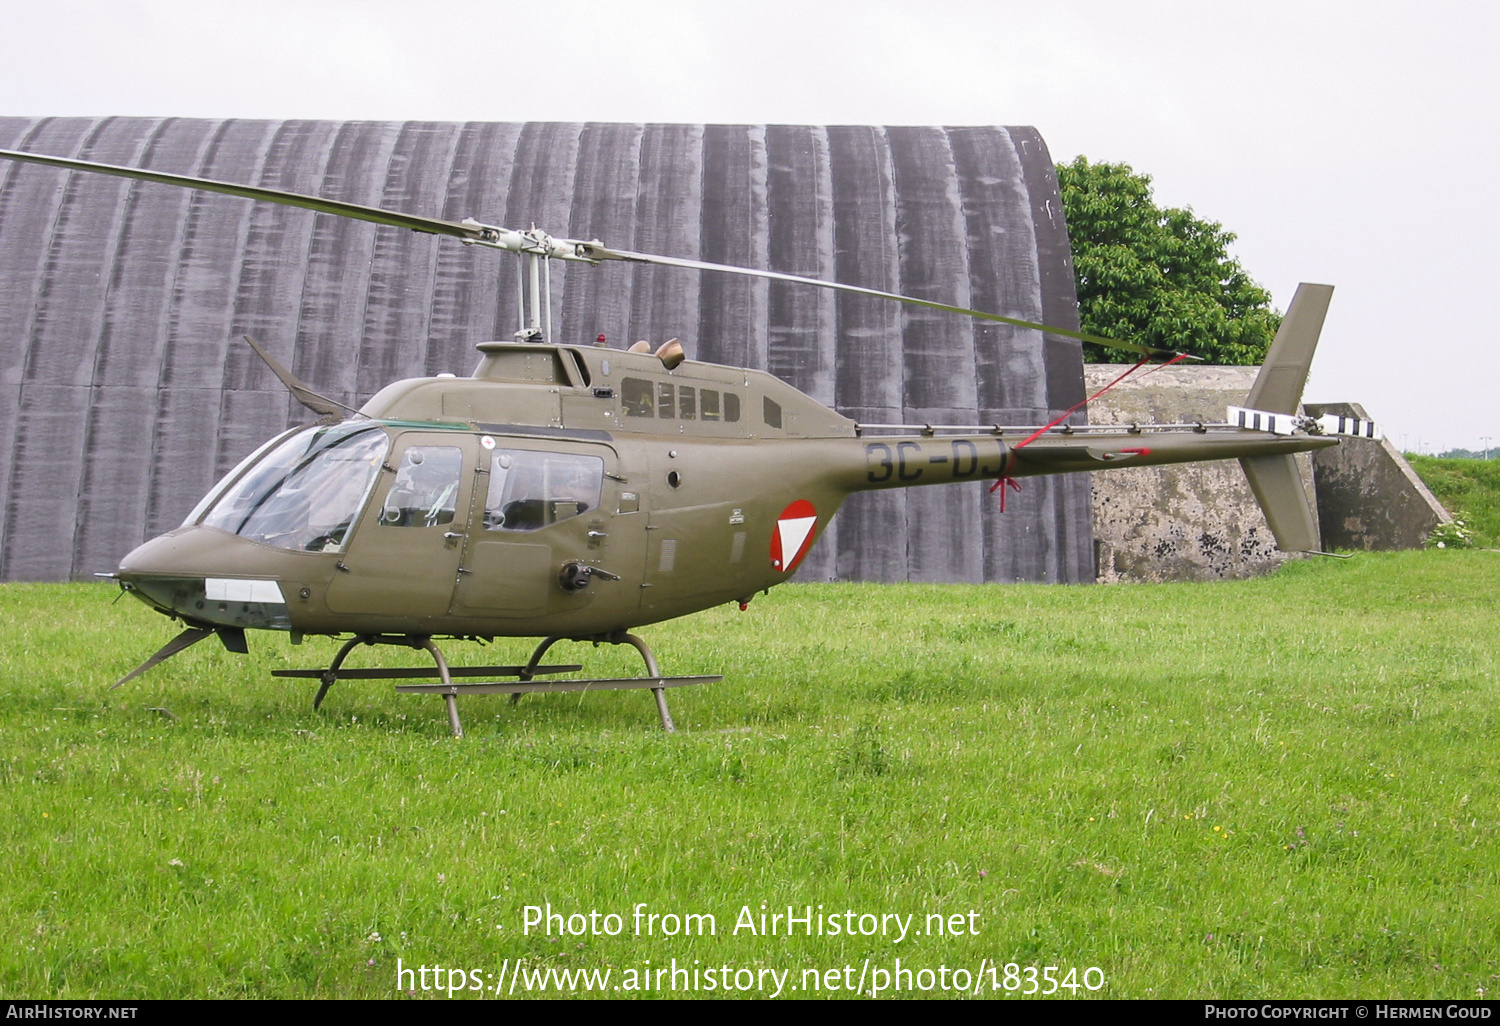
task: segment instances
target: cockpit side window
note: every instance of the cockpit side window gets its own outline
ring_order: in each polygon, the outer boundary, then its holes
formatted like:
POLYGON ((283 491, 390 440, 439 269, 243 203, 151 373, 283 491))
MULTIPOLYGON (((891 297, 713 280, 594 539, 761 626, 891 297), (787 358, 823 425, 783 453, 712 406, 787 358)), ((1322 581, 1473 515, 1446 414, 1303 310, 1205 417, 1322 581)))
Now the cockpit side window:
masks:
POLYGON ((394 482, 387 493, 381 510, 380 523, 387 526, 406 527, 432 527, 449 524, 454 520, 462 466, 462 449, 452 446, 411 446, 404 454, 394 482))
POLYGON ((563 521, 598 507, 601 497, 604 463, 601 457, 567 453, 495 449, 492 456, 490 477, 483 524, 487 530, 532 531, 563 521))
POLYGON ((201 523, 277 548, 321 552, 341 552, 349 529, 364 504, 389 447, 389 438, 382 428, 359 421, 331 426, 309 428, 283 441, 240 477, 212 507, 201 523))

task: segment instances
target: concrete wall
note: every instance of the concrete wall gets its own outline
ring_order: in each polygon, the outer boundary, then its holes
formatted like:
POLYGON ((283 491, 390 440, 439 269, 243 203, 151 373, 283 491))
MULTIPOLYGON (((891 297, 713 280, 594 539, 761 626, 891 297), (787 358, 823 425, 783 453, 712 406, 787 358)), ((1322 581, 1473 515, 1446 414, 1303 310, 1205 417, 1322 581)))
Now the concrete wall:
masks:
MULTIPOLYGON (((1324 548, 1332 550, 1395 550, 1421 547, 1430 531, 1451 518, 1389 439, 1345 439, 1337 449, 1321 451, 1312 456, 1324 548)), ((1360 405, 1353 403, 1307 404, 1304 409, 1312 416, 1330 414, 1372 420, 1360 405)))
MULTIPOLYGON (((1237 460, 1152 468, 1126 468, 1093 474, 1095 544, 1097 579, 1102 583, 1249 578, 1267 573, 1290 557, 1275 548, 1275 542, 1237 460)), ((1141 370, 1088 406, 1090 424, 1224 422, 1226 406, 1242 404, 1258 371, 1258 367, 1174 366, 1153 371, 1141 370)), ((1129 368, 1125 365, 1086 365, 1086 386, 1092 394, 1129 368)), ((1312 474, 1305 457, 1298 457, 1304 464, 1305 486, 1312 495, 1312 474)))
MULTIPOLYGON (((1279 552, 1237 460, 1169 467, 1124 469, 1093 474, 1095 545, 1098 579, 1101 583, 1245 578, 1267 573, 1293 555, 1279 552)), ((1338 446, 1298 458, 1326 551, 1390 550, 1421 547, 1429 531, 1449 517, 1399 452, 1386 440, 1344 438, 1338 446)), ((1222 422, 1228 405, 1242 405, 1258 371, 1256 367, 1176 366, 1150 372, 1138 372, 1089 406, 1090 422, 1096 424, 1222 422)), ((1087 365, 1084 374, 1091 394, 1128 369, 1122 365, 1087 365)), ((1305 404, 1304 411, 1312 416, 1335 414, 1372 420, 1358 404, 1305 404)))

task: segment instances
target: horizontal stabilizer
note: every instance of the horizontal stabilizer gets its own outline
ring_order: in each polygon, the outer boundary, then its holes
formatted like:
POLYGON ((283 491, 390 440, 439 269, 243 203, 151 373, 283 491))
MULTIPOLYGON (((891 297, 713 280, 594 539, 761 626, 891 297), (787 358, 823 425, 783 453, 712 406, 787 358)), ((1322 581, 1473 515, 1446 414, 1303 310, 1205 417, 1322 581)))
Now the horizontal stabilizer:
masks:
POLYGON ((1320 539, 1295 456, 1290 454, 1240 458, 1255 498, 1263 511, 1279 550, 1290 552, 1320 552, 1320 539))

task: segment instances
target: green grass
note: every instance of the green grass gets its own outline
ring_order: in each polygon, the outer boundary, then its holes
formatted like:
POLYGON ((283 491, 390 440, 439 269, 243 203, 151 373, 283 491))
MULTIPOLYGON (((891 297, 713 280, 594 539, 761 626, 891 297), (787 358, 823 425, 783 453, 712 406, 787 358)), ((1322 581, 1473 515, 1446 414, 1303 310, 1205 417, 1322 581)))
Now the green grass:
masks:
POLYGON ((1475 532, 1475 545, 1494 548, 1500 545, 1500 460, 1448 459, 1407 454, 1406 458, 1439 500, 1451 513, 1465 513, 1466 524, 1475 532))
MULTIPOLYGON (((939 971, 990 963, 1100 969, 1106 997, 1474 997, 1500 988, 1500 787, 1494 769, 1498 553, 1406 553, 1290 563, 1271 578, 1222 584, 1115 586, 783 586, 744 612, 729 607, 645 630, 666 673, 724 672, 724 683, 669 692, 680 733, 661 734, 648 692, 462 698, 468 737, 450 739, 439 699, 395 694, 386 683, 340 683, 314 713, 311 683, 269 678, 268 669, 326 661, 333 642, 255 635, 249 659, 205 643, 113 693, 103 688, 171 636, 171 625, 98 585, 2 587, 0 776, 8 872, 0 889, 0 987, 6 997, 394 996, 397 963, 500 973, 505 965, 612 970, 611 986, 649 965, 779 972, 874 967, 939 971), (974 916, 975 935, 889 937, 733 935, 737 914, 762 905, 839 912, 974 916), (550 903, 555 911, 623 915, 619 937, 523 935, 523 907, 550 903), (714 913, 716 937, 632 936, 630 912, 640 902, 654 913, 714 913)), ((636 673, 634 653, 565 646, 597 674, 636 673)), ((454 661, 510 661, 526 653, 517 645, 451 647, 454 661)), ((366 649, 359 658, 406 662, 410 653, 366 649)))

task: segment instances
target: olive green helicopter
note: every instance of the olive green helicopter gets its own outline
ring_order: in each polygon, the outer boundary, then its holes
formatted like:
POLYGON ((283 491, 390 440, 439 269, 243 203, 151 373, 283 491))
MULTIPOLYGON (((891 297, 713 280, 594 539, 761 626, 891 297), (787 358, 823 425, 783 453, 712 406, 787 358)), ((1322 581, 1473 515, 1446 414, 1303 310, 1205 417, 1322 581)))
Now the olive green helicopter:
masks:
POLYGON ((315 707, 338 679, 432 679, 397 689, 443 695, 453 735, 462 736, 456 695, 645 688, 653 690, 664 730, 674 729, 663 689, 721 680, 720 676, 663 676, 636 628, 751 597, 790 578, 845 499, 856 491, 984 480, 1001 492, 1028 476, 1238 458, 1281 550, 1315 552, 1320 542, 1293 454, 1337 444, 1336 434, 1376 435, 1369 422, 1298 416, 1298 404, 1333 288, 1300 285, 1248 400, 1222 423, 1086 426, 1069 423, 1070 409, 1046 425, 884 425, 855 423, 763 371, 690 361, 678 341, 622 349, 551 342, 550 261, 618 261, 757 276, 914 304, 1127 350, 1146 361, 1182 359, 1180 354, 913 297, 789 274, 639 253, 468 220, 455 222, 252 186, 1 149, 0 157, 266 201, 447 237, 520 257, 515 340, 483 342, 474 374, 396 380, 354 411, 316 393, 249 338, 245 339, 318 421, 267 440, 217 483, 177 529, 140 545, 107 578, 185 628, 115 688, 212 634, 231 652, 247 653, 246 629, 348 637, 327 669, 274 671, 321 681, 315 707), (541 662, 561 640, 633 645, 647 671, 637 678, 553 679, 583 668, 541 662), (542 638, 523 666, 450 667, 434 639, 542 638), (355 648, 376 643, 426 650, 435 668, 344 669, 355 648))

